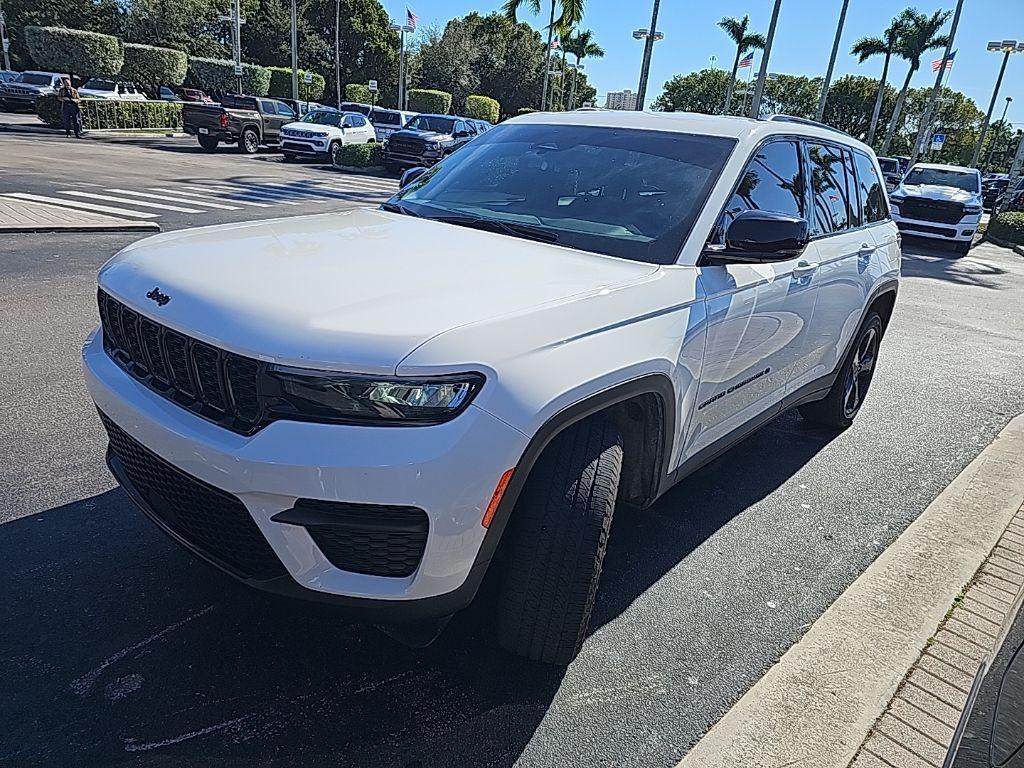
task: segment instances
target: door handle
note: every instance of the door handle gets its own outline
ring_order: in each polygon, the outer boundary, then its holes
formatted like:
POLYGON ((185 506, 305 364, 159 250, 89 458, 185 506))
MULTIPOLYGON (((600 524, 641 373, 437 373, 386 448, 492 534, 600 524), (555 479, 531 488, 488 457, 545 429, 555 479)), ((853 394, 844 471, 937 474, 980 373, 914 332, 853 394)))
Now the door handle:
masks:
POLYGON ((819 263, 812 263, 802 260, 792 269, 793 275, 797 277, 803 277, 814 273, 819 268, 819 263))
POLYGON ((858 252, 858 255, 867 255, 877 250, 877 246, 871 245, 867 243, 862 243, 858 252))

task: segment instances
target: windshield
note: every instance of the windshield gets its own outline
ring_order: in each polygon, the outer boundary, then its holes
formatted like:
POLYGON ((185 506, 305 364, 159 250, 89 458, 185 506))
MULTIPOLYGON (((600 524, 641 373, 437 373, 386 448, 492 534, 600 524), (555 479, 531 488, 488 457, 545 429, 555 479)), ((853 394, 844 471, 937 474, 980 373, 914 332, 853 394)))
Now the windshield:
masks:
POLYGON ((339 127, 343 116, 339 113, 320 110, 307 113, 300 122, 339 127))
POLYGON ((899 173, 899 164, 896 160, 888 158, 879 158, 879 164, 883 173, 899 173))
POLYGON ((84 89, 103 91, 114 91, 114 83, 109 81, 99 80, 89 80, 81 87, 84 89))
POLYGON ((450 134, 454 128, 454 120, 447 118, 435 116, 418 115, 411 120, 405 127, 407 129, 417 130, 445 134, 450 134))
POLYGON ((730 138, 630 129, 553 125, 505 125, 494 128, 426 172, 398 193, 391 201, 417 217, 445 219, 451 217, 467 222, 497 222, 510 232, 517 227, 569 247, 642 262, 673 264, 736 142, 730 138))
POLYGON ((16 78, 15 82, 18 82, 31 85, 50 85, 52 81, 52 76, 38 73, 23 73, 16 78))
POLYGON ((370 117, 371 121, 376 125, 397 126, 401 126, 401 117, 400 113, 381 110, 375 110, 370 117))
POLYGON ((932 185, 954 187, 970 192, 979 192, 978 175, 972 172, 935 168, 927 168, 915 167, 908 174, 904 180, 904 185, 932 185))

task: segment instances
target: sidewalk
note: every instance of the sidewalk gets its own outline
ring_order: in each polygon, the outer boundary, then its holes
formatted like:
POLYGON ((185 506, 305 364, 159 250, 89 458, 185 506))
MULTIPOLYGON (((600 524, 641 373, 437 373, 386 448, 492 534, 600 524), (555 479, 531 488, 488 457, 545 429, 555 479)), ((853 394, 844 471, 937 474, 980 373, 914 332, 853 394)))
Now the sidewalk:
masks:
POLYGON ((40 203, 0 194, 0 233, 49 232, 89 232, 160 231, 159 225, 150 221, 138 221, 64 207, 40 203))
POLYGON ((982 659, 992 649, 1016 606, 1024 583, 1024 417, 1018 415, 834 603, 782 657, 683 758, 678 768, 779 768, 787 766, 833 768, 940 768, 982 659))

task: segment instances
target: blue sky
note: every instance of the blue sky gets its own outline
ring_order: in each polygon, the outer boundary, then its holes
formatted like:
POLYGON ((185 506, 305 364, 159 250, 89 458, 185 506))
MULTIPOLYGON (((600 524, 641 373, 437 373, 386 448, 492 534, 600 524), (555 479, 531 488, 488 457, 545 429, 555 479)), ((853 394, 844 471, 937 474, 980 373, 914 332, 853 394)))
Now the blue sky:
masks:
MULTIPOLYGON (((662 84, 673 75, 707 67, 711 56, 717 56, 717 67, 732 66, 731 42, 715 23, 724 16, 751 16, 752 29, 766 34, 773 0, 719 0, 705 3, 662 0, 658 27, 667 37, 655 46, 648 97, 649 102, 661 92, 662 84)), ((965 0, 955 46, 958 54, 947 84, 971 96, 983 111, 987 108, 1000 62, 1000 55, 985 51, 986 41, 1006 38, 1024 39, 1024 2, 1020 0, 965 0)), ((631 38, 632 29, 650 26, 651 0, 588 0, 583 26, 591 29, 606 52, 605 59, 586 62, 588 75, 602 96, 607 90, 636 89, 643 44, 631 38)), ((842 0, 783 0, 770 67, 770 72, 813 75, 824 74, 842 0)), ((882 59, 861 65, 847 52, 858 37, 880 34, 892 16, 911 4, 928 13, 938 9, 954 9, 956 0, 921 0, 917 2, 874 0, 851 0, 835 76, 851 73, 879 77, 882 59)), ((484 13, 501 8, 500 0, 416 0, 409 4, 420 20, 420 25, 443 24, 450 18, 475 10, 484 13)), ((1007 118, 1024 126, 1024 54, 1012 54, 992 119, 998 119, 1006 96, 1014 97, 1007 118)), ((912 83, 914 87, 928 86, 935 80, 929 62, 942 54, 930 55, 912 83)), ((404 18, 405 2, 382 0, 394 19, 404 18)), ((889 79, 901 85, 907 65, 897 60, 889 79)), ((544 22, 526 12, 520 17, 541 29, 544 22)))

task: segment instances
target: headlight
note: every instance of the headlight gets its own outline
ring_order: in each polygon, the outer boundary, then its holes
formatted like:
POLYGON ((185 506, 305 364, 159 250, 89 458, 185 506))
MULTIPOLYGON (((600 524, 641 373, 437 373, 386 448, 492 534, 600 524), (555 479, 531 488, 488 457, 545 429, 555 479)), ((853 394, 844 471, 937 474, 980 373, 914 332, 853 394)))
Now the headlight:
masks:
POLYGON ((429 424, 447 421, 461 413, 469 404, 484 382, 484 377, 476 372, 449 376, 396 378, 366 376, 272 365, 267 368, 266 406, 277 417, 340 423, 385 424, 429 424))
POLYGON ((982 213, 982 206, 975 204, 969 204, 964 206, 964 213, 968 215, 977 215, 982 213))
POLYGON ((889 201, 891 205, 899 205, 905 200, 905 196, 901 195, 889 195, 889 201))
POLYGON ((424 147, 429 150, 439 150, 441 147, 440 143, 436 142, 427 142, 424 147))

